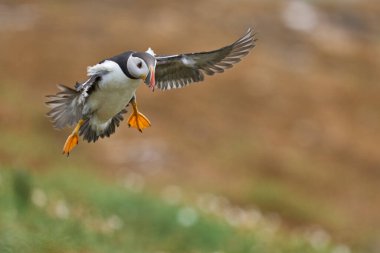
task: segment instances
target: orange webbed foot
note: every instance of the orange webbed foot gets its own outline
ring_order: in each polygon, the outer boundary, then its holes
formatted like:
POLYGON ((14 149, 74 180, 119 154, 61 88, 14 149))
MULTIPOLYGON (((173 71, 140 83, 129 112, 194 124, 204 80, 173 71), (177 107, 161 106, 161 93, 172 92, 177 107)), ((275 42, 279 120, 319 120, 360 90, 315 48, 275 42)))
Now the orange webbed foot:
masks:
POLYGON ((149 120, 146 116, 139 112, 135 113, 132 113, 128 120, 128 123, 129 127, 133 127, 138 129, 141 133, 142 131, 142 130, 151 126, 151 124, 149 120))
POLYGON ((80 119, 73 131, 68 137, 64 145, 63 150, 63 154, 69 156, 70 153, 79 142, 79 137, 78 133, 81 126, 83 125, 84 121, 84 120, 80 119))
POLYGON ((69 156, 70 153, 79 142, 79 137, 77 133, 73 133, 69 135, 64 145, 63 150, 63 154, 69 156))

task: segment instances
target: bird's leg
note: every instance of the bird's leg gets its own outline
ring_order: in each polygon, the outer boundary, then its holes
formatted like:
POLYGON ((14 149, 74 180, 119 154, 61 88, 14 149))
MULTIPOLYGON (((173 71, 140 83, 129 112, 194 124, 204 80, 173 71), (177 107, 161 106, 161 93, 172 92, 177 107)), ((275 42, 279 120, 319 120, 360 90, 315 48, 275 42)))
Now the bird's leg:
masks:
POLYGON ((78 133, 81 126, 83 125, 84 121, 82 118, 77 124, 74 129, 73 131, 68 137, 64 145, 63 150, 63 154, 69 156, 70 153, 73 148, 78 144, 79 140, 79 138, 78 133))
POLYGON ((137 128, 141 133, 143 129, 151 126, 151 124, 147 117, 138 111, 137 106, 135 99, 132 99, 131 103, 133 108, 133 112, 130 117, 129 116, 128 123, 129 127, 133 127, 137 128))

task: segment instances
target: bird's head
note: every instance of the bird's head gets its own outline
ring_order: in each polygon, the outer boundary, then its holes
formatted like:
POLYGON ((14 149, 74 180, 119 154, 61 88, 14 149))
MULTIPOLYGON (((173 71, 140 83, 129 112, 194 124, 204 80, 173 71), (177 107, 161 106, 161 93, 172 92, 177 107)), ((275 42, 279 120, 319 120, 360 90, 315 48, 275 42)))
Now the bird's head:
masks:
POLYGON ((127 62, 127 67, 128 71, 132 76, 136 78, 141 79, 153 90, 154 90, 155 84, 155 74, 156 60, 154 56, 148 53, 143 52, 139 52, 137 53, 133 53, 129 58, 127 62))

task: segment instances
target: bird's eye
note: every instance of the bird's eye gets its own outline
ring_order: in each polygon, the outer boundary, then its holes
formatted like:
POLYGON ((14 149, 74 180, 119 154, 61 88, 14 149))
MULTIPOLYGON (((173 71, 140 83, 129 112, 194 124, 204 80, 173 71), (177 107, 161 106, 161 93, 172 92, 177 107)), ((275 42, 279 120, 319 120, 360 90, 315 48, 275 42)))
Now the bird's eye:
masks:
POLYGON ((139 62, 137 65, 137 67, 141 69, 142 67, 142 62, 139 62))

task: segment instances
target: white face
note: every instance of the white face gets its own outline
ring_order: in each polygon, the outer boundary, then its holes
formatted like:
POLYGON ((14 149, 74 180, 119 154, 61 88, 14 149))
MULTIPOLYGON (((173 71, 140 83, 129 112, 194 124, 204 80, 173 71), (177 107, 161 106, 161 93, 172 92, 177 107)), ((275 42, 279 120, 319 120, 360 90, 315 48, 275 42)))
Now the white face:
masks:
POLYGON ((147 76, 149 72, 149 69, 145 62, 145 61, 138 57, 130 56, 127 62, 127 68, 129 72, 133 77, 142 79, 144 80, 147 76))

